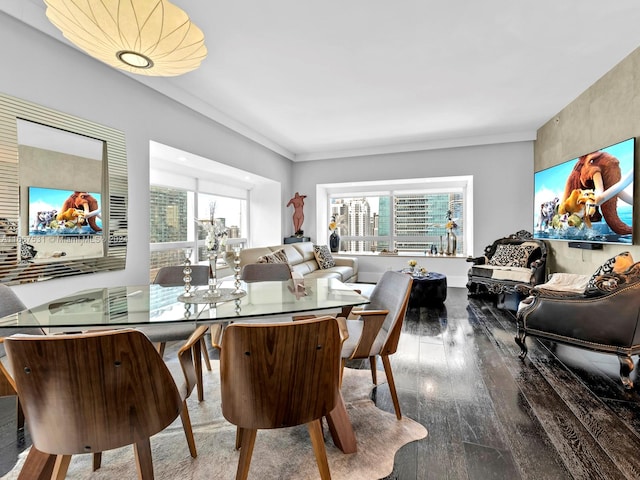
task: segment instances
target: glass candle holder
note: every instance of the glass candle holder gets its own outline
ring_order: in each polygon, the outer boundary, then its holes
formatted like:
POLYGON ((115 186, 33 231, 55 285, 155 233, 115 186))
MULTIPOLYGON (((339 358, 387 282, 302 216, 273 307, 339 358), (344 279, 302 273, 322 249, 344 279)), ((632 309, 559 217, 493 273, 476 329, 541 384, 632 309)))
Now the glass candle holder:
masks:
POLYGON ((184 288, 185 291, 182 296, 187 298, 193 296, 193 293, 191 291, 191 282, 192 278, 191 275, 192 271, 190 258, 193 252, 191 248, 186 248, 183 250, 184 260, 183 274, 184 288))

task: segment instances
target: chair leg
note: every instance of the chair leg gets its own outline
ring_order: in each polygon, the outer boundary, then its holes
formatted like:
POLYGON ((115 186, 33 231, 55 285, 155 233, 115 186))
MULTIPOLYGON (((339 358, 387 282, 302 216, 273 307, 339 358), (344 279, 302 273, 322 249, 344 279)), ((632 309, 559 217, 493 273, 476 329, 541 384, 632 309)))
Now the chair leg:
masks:
POLYGON ((94 472, 98 470, 101 466, 102 452, 98 452, 93 454, 93 463, 92 468, 94 472))
POLYGON ((310 435, 313 448, 320 474, 322 480, 329 480, 331 479, 322 430, 321 421, 317 419, 306 424, 310 435))
POLYGON ((25 423, 25 419, 24 414, 20 400, 18 396, 16 396, 17 408, 16 414, 17 416, 17 428, 18 432, 23 431, 24 429, 25 423))
POLYGON ((18 475, 18 480, 51 480, 55 465, 57 456, 41 452, 32 446, 28 453, 22 468, 18 475))
POLYGON ((241 448, 242 439, 243 429, 239 427, 236 428, 235 445, 235 449, 238 450, 241 448))
POLYGON ((257 429, 242 429, 241 438, 242 436, 242 441, 240 451, 240 456, 236 476, 236 480, 246 480, 248 476, 252 454, 257 433, 257 429))
POLYGON ((153 480, 154 478, 150 441, 151 439, 147 438, 134 443, 134 451, 139 480, 153 480))
POLYGON ((206 356, 206 345, 204 354, 202 351, 203 342, 198 341, 193 344, 192 349, 192 356, 196 377, 196 385, 197 389, 198 401, 201 402, 204 400, 203 374, 202 365, 202 355, 205 354, 206 356))
POLYGON ((376 357, 374 356, 370 356, 369 358, 371 371, 372 377, 372 381, 374 385, 377 385, 377 370, 376 357))
POLYGON ((183 402, 183 407, 180 414, 183 427, 191 456, 196 459, 197 455, 197 452, 189 414, 186 399, 183 402))
POLYGON ((201 344, 202 356, 205 362, 206 367, 208 371, 212 370, 210 359, 208 352, 208 351, 204 337, 201 340, 201 344))
POLYGON ((66 476, 71 459, 71 455, 57 455, 55 463, 53 473, 51 477, 52 480, 64 480, 66 476))
POLYGON ((388 382, 397 419, 400 420, 402 417, 396 389, 390 362, 388 355, 382 355, 381 358, 383 363, 384 369, 388 382))
POLYGON ((165 350, 166 344, 166 342, 161 342, 156 345, 159 355, 160 355, 163 359, 165 350))
POLYGON ((224 326, 223 324, 212 324, 210 328, 210 337, 211 343, 213 348, 220 350, 224 326))
POLYGON ((339 390, 342 386, 342 385, 344 369, 346 365, 346 360, 348 359, 342 358, 341 361, 340 371, 339 382, 339 390))

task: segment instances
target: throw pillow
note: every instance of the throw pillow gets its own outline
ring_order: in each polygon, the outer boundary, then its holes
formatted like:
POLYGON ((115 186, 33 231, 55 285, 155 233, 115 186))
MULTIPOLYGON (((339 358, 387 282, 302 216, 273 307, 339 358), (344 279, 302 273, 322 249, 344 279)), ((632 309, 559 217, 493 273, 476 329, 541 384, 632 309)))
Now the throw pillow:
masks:
POLYGON ((335 262, 327 245, 314 245, 313 248, 315 257, 320 269, 325 269, 330 268, 336 266, 335 262))
POLYGON ((527 267, 529 257, 537 246, 533 245, 500 244, 498 245, 494 254, 489 260, 489 265, 496 266, 519 267, 527 267))
POLYGON ((257 263, 280 263, 289 264, 288 258, 283 248, 270 254, 265 255, 261 256, 257 259, 257 263))
POLYGON ((594 292, 599 290, 597 283, 599 278, 605 275, 619 274, 627 270, 634 263, 630 252, 626 251, 619 254, 609 259, 598 268, 591 277, 587 285, 585 292, 594 292))

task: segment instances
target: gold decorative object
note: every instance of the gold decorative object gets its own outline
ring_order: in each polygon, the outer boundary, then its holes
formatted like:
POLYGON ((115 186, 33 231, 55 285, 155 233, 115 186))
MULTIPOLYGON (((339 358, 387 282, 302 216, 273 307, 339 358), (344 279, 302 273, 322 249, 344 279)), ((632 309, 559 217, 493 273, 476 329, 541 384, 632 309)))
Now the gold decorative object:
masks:
POLYGON ((133 73, 151 76, 177 76, 196 69, 207 56, 207 52, 202 31, 191 21, 186 13, 178 7, 165 0, 45 0, 47 7, 46 14, 49 20, 59 29, 67 39, 90 55, 116 68, 133 73))

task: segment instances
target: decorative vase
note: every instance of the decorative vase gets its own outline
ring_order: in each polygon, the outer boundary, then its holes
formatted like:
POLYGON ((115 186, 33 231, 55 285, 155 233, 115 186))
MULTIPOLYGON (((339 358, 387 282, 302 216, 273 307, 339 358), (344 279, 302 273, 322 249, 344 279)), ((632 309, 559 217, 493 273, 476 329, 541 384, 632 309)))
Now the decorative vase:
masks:
POLYGON ((449 232, 447 232, 447 247, 446 254, 449 255, 454 255, 456 254, 457 244, 457 237, 453 231, 449 232))
POLYGON ((335 253, 339 251, 340 242, 340 238, 336 231, 333 231, 330 236, 329 239, 329 243, 330 251, 335 253))
POLYGON ((203 295, 204 298, 214 298, 220 296, 220 292, 217 287, 217 275, 216 268, 218 253, 217 251, 210 251, 209 254, 209 268, 208 289, 203 295))

